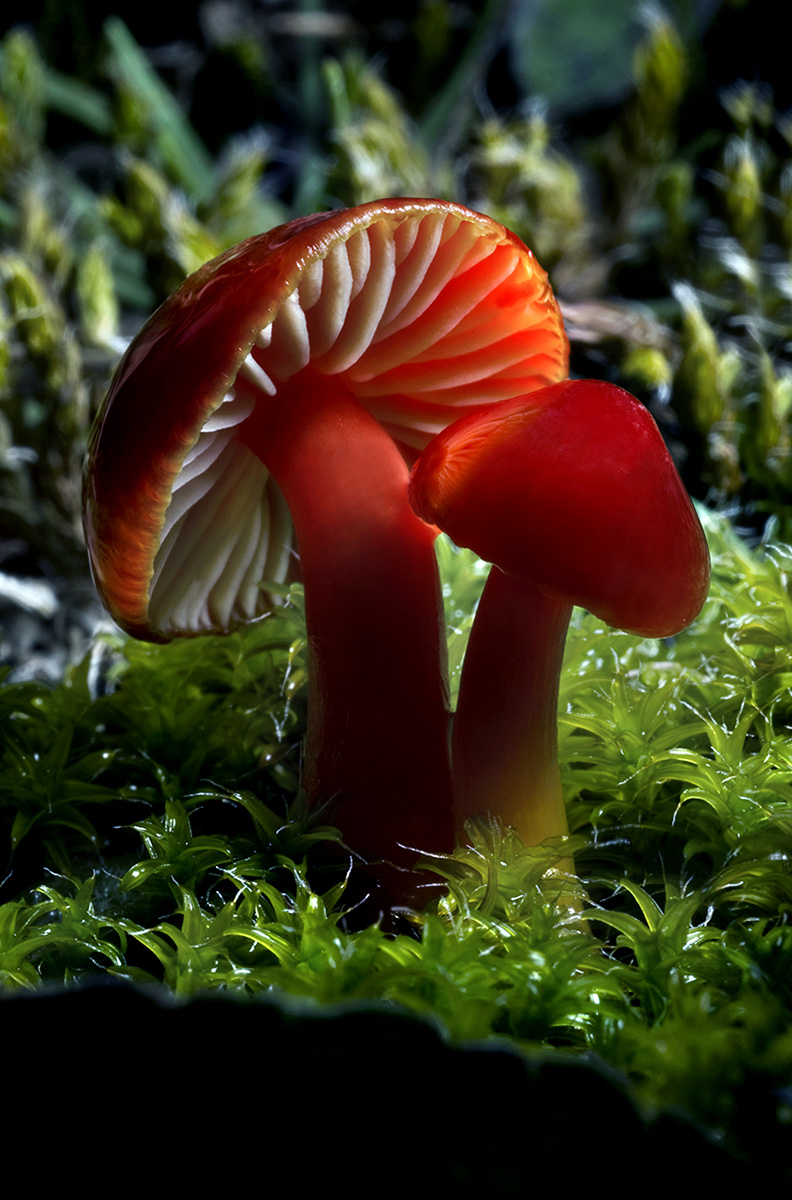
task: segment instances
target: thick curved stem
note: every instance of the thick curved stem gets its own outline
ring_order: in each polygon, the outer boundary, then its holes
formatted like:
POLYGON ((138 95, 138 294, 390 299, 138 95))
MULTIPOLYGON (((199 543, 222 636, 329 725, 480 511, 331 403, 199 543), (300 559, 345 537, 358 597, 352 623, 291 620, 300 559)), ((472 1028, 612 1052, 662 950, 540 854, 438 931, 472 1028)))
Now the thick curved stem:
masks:
POLYGON ((565 639, 571 612, 570 604, 548 598, 530 583, 511 576, 493 567, 481 598, 464 661, 458 706, 454 720, 452 747, 455 816, 459 834, 467 818, 483 812, 499 817, 504 824, 513 827, 527 846, 568 833, 558 765, 557 732, 558 691, 565 639))
POLYGON ((412 866, 418 851, 449 852, 454 846, 448 742, 449 711, 439 583, 433 547, 435 531, 414 515, 407 498, 408 470, 392 439, 336 379, 302 374, 283 386, 276 406, 262 408, 245 438, 272 473, 284 494, 295 524, 304 584, 309 648, 309 714, 303 780, 313 804, 328 803, 327 817, 339 826, 349 846, 366 858, 412 866))

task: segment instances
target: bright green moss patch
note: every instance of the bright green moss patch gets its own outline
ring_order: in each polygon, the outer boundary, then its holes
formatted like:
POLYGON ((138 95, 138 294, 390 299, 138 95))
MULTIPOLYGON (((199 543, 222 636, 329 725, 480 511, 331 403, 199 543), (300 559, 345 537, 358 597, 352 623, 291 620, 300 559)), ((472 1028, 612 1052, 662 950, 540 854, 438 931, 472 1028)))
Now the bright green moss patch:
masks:
MULTIPOLYGON (((2 820, 12 848, 0 914, 0 972, 6 990, 108 975, 137 982, 158 982, 182 997, 220 990, 250 997, 286 993, 320 1002, 383 1000, 439 1020, 454 1040, 502 1037, 525 1051, 551 1045, 561 1054, 592 1050, 626 1074, 648 1105, 677 1106, 738 1138, 740 1090, 758 1087, 779 1120, 787 1110, 792 1060, 792 925, 792 824, 789 677, 791 550, 771 542, 750 552, 721 518, 707 520, 715 567, 711 597, 697 625, 674 640, 656 644, 612 631, 582 612, 573 626, 561 692, 561 752, 585 922, 553 898, 574 890, 543 874, 558 855, 551 846, 526 850, 494 829, 475 830, 473 845, 438 867, 449 880, 447 896, 414 919, 414 931, 388 937, 378 929, 345 930, 344 880, 328 874, 328 831, 305 813, 296 788, 304 674, 300 610, 287 608, 242 634, 154 648, 113 640, 107 694, 93 695, 86 662, 56 688, 11 683, 0 689, 2 820)), ((463 637, 482 577, 473 559, 442 546, 452 649, 463 637)))

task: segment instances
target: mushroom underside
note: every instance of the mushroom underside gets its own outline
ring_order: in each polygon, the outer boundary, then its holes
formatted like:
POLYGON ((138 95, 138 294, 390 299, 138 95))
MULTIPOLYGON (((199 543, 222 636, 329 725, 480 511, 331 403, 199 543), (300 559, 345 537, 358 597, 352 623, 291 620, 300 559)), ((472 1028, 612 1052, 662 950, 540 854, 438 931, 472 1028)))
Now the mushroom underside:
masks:
POLYGON ((251 453, 245 428, 252 414, 290 403, 290 388, 309 372, 319 388, 323 379, 339 384, 384 426, 410 462, 441 429, 467 411, 539 388, 566 370, 566 341, 547 278, 525 249, 457 216, 433 212, 393 216, 358 229, 307 258, 268 324, 258 329, 231 388, 223 395, 176 466, 159 542, 150 568, 148 619, 158 638, 230 628, 265 613, 271 603, 262 582, 281 582, 295 557, 287 507, 264 459, 251 453))

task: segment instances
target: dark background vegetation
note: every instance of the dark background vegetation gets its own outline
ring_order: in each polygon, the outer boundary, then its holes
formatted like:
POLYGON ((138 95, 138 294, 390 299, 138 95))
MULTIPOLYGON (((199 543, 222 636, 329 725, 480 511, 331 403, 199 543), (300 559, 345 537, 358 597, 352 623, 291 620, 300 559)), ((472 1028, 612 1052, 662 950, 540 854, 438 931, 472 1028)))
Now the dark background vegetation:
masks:
POLYGON ((509 224, 534 248, 568 309, 573 371, 622 381, 651 405, 695 497, 738 506, 741 523, 759 532, 771 512, 788 525, 790 469, 788 424, 790 203, 789 151, 792 87, 764 0, 680 0, 661 6, 556 0, 417 0, 379 5, 219 0, 148 16, 132 5, 106 6, 50 0, 3 13, 0 30, 32 39, 35 69, 13 47, 5 53, 4 155, 0 163, 0 235, 12 256, 4 269, 4 365, 0 382, 0 526, 3 560, 21 575, 79 575, 84 561, 79 528, 79 465, 90 421, 121 345, 191 267, 242 236, 301 213, 391 194, 437 194, 470 203, 509 224), (145 53, 145 70, 125 56, 118 18, 145 53), (25 313, 47 307, 53 349, 25 313))

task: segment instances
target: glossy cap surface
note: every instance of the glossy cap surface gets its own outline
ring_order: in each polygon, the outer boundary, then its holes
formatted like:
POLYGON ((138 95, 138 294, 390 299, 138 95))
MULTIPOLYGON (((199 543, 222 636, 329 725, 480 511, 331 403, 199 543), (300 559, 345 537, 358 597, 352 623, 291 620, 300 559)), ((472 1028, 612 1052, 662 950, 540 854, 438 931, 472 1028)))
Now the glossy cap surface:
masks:
POLYGON ((458 545, 468 547, 506 572, 530 580, 546 594, 586 608, 615 627, 649 637, 669 636, 688 626, 703 606, 709 584, 709 553, 701 525, 653 419, 643 405, 622 389, 597 381, 564 381, 520 399, 504 403, 450 425, 427 449, 412 471, 411 500, 419 516, 440 526, 458 545))

